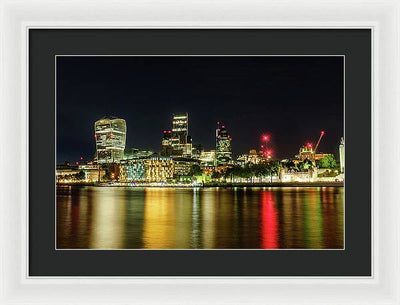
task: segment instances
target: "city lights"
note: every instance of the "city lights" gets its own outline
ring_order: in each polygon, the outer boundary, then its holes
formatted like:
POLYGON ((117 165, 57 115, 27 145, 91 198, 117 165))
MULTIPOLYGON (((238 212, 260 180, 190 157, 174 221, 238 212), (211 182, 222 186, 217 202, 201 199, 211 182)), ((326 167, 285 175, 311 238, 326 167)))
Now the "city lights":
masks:
MULTIPOLYGON (((280 249, 293 250, 292 265, 301 264, 295 255, 308 249, 323 250, 344 250, 345 238, 345 183, 344 98, 344 67, 348 63, 343 56, 215 56, 178 56, 59 56, 55 58, 57 82, 53 112, 57 122, 52 138, 51 163, 56 159, 56 171, 52 173, 51 208, 52 248, 100 252, 125 250, 129 252, 154 253, 159 250, 170 253, 215 251, 247 251, 280 249)), ((133 257, 122 272, 130 276, 174 273, 177 266, 165 266, 167 262, 160 260, 160 264, 141 264, 133 257)), ((41 145, 41 151, 32 158, 35 172, 47 161, 45 146, 41 145)), ((249 273, 264 275, 275 271, 260 261, 249 273)), ((42 137, 34 136, 31 142, 38 145, 49 137, 42 132, 46 124, 37 128, 42 137)), ((70 274, 80 273, 90 276, 90 270, 84 270, 75 264, 76 270, 66 270, 70 274)), ((49 208, 38 198, 39 214, 49 208)), ((106 261, 110 274, 115 273, 112 267, 115 257, 106 261)), ((212 266, 203 272, 203 264, 200 271, 206 275, 215 272, 212 266)), ((181 273, 190 273, 192 264, 188 264, 181 273)), ((7 160, 18 159, 18 155, 9 154, 7 160)), ((163 35, 163 42, 169 44, 169 35, 163 35)), ((234 265, 225 270, 235 275, 234 265)), ((233 265, 248 262, 239 258, 233 265)), ((91 269, 95 273, 102 272, 100 267, 91 269)), ((140 47, 141 41, 136 39, 134 43, 140 47)), ((365 263, 365 275, 370 271, 365 263)))
MULTIPOLYGON (((112 117, 105 117, 95 122, 95 130, 96 154, 93 165, 85 165, 83 156, 79 156, 79 161, 74 162, 74 169, 70 166, 57 171, 57 181, 61 183, 76 183, 80 181, 89 181, 121 183, 130 183, 130 185, 141 185, 145 183, 182 184, 197 185, 201 182, 212 181, 216 182, 237 181, 250 183, 245 173, 235 178, 228 172, 244 170, 254 175, 250 181, 264 181, 267 172, 274 173, 274 179, 282 182, 293 181, 317 181, 317 162, 331 155, 317 152, 317 150, 325 131, 321 130, 317 143, 307 142, 300 148, 299 153, 292 162, 295 166, 295 170, 285 167, 283 162, 274 159, 274 152, 270 134, 262 133, 260 137, 261 141, 260 150, 251 149, 248 154, 243 154, 234 159, 232 151, 233 140, 225 125, 218 121, 215 131, 215 149, 208 151, 203 150, 201 144, 194 144, 188 132, 189 128, 189 117, 188 113, 172 115, 172 129, 162 129, 161 148, 159 153, 135 148, 126 149, 126 123, 123 119, 112 117), (278 164, 278 169, 272 170, 272 164, 278 164), (260 166, 258 172, 251 168, 255 166, 260 166)), ((344 173, 344 141, 342 140, 340 147, 340 173, 344 173)), ((268 178, 269 183, 273 180, 272 176, 268 178)), ((340 177, 334 179, 344 179, 340 177)))
POLYGON ((223 124, 220 128, 219 123, 216 130, 216 159, 217 165, 225 165, 231 163, 232 163, 232 144, 231 142, 232 140, 227 130, 223 124))
POLYGON ((263 135, 262 136, 262 141, 268 142, 270 140, 270 136, 266 134, 265 134, 263 135))

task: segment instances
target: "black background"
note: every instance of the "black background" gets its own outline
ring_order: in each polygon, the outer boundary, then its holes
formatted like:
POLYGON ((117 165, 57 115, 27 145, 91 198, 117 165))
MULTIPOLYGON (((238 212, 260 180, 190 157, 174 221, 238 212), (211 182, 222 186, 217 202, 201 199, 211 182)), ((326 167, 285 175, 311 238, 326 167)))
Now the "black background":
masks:
POLYGON ((319 153, 333 153, 338 161, 338 146, 343 135, 344 119, 344 56, 149 56, 58 56, 56 66, 57 76, 57 164, 67 161, 92 160, 95 153, 94 122, 106 115, 112 115, 126 120, 127 128, 126 147, 160 151, 162 131, 171 129, 172 113, 189 113, 189 132, 194 144, 201 144, 205 150, 215 149, 215 131, 217 120, 226 127, 232 139, 232 149, 234 157, 260 147, 261 134, 270 134, 268 146, 273 152, 273 157, 279 159, 291 159, 298 151, 300 146, 309 142, 316 143, 322 129, 325 135, 319 146, 319 153))
POLYGON ((29 128, 30 145, 29 246, 29 275, 34 276, 133 276, 137 275, 224 276, 351 276, 371 276, 371 58, 371 31, 366 29, 296 30, 180 30, 176 29, 128 30, 67 30, 31 29, 29 37, 29 109, 30 115, 29 128), (131 54, 184 55, 192 54, 227 55, 345 55, 345 122, 346 156, 345 218, 345 250, 136 250, 55 250, 55 84, 55 55, 70 55, 74 54, 103 55, 131 54))

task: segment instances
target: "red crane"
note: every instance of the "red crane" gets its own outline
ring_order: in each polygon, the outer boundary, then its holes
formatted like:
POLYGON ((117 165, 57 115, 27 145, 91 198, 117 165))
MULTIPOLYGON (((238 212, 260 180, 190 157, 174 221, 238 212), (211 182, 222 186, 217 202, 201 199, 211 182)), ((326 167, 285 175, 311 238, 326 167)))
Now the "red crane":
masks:
POLYGON ((314 160, 315 160, 315 156, 319 145, 321 140, 325 133, 324 131, 321 131, 320 136, 314 150, 313 159, 314 160))

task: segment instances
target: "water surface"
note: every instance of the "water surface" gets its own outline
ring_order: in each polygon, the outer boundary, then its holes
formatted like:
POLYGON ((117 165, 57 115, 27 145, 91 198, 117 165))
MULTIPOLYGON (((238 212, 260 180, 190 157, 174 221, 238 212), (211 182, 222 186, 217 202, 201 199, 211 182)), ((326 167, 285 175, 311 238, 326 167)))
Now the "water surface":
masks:
POLYGON ((343 249, 343 222, 344 206, 343 187, 310 187, 236 188, 154 188, 58 186, 57 191, 57 249, 64 249, 253 249, 343 249))

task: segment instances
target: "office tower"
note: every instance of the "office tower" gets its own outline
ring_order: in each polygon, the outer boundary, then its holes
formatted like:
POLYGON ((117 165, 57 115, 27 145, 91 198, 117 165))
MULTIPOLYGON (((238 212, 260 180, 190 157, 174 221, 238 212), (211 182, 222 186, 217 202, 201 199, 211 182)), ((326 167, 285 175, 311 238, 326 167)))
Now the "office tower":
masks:
POLYGON ((124 158, 124 152, 126 141, 126 123, 124 119, 117 118, 113 117, 105 117, 95 122, 95 127, 96 155, 96 159, 98 163, 111 163, 118 162, 124 158))
POLYGON ((188 134, 188 113, 183 114, 173 115, 172 125, 171 140, 172 152, 171 156, 178 157, 191 157, 192 153, 192 143, 191 138, 188 134))
POLYGON ((168 157, 172 155, 172 134, 171 130, 164 130, 163 132, 163 136, 161 146, 161 153, 160 151, 161 156, 168 157))
POLYGON ((232 162, 232 155, 231 142, 232 140, 229 134, 224 125, 220 125, 218 121, 218 126, 216 130, 216 161, 217 165, 224 165, 228 164, 232 162))

